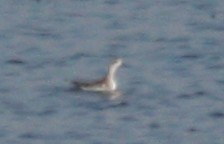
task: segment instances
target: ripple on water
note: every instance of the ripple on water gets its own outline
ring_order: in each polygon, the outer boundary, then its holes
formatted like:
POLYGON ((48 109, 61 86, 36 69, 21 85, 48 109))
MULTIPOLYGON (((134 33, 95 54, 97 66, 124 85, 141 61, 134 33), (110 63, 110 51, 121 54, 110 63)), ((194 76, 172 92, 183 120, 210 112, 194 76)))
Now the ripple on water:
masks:
POLYGON ((216 32, 224 31, 224 27, 223 24, 219 23, 221 24, 207 23, 196 22, 192 22, 188 24, 193 27, 195 31, 206 31, 204 30, 209 31, 209 30, 212 31, 218 31, 216 32))
POLYGON ((127 45, 120 43, 111 43, 107 46, 111 49, 117 49, 126 48, 127 46, 127 45))
POLYGON ((52 116, 52 115, 57 113, 57 110, 51 109, 47 109, 49 110, 38 111, 24 110, 16 110, 13 112, 17 115, 24 116, 32 116, 41 117, 48 116, 52 116))
POLYGON ((91 57, 93 56, 87 53, 78 52, 80 53, 76 53, 70 56, 69 59, 72 60, 78 60, 82 58, 91 57))
POLYGON ((116 30, 120 29, 124 29, 126 25, 120 20, 113 20, 113 21, 109 23, 106 27, 108 29, 116 30))
POLYGON ((10 59, 6 61, 6 64, 18 65, 22 65, 27 63, 22 59, 16 58, 12 59, 10 59))
POLYGON ((222 118, 224 118, 224 113, 219 111, 216 111, 209 113, 209 116, 215 119, 222 118))
POLYGON ((148 34, 144 32, 136 32, 138 33, 125 34, 116 36, 113 40, 117 41, 130 42, 128 41, 134 42, 132 41, 146 42, 150 41, 150 37, 149 34, 148 34))
POLYGON ((223 85, 224 85, 224 80, 216 80, 217 83, 223 85))
POLYGON ((73 138, 77 140, 80 139, 80 140, 85 139, 91 136, 88 132, 80 132, 76 130, 72 131, 69 131, 64 133, 64 136, 67 138, 73 138))
POLYGON ((186 93, 178 95, 177 98, 184 99, 192 99, 202 97, 206 95, 208 93, 204 91, 197 91, 193 93, 186 93))
POLYGON ((9 93, 10 92, 10 88, 5 88, 1 87, 0 89, 0 93, 3 94, 9 93))
POLYGON ((220 64, 214 64, 207 67, 209 69, 216 70, 220 70, 224 69, 224 64, 222 63, 218 63, 220 64))
POLYGON ((42 136, 41 135, 30 132, 29 132, 22 134, 18 137, 25 139, 40 139, 42 136))
POLYGON ((187 132, 191 133, 198 132, 200 130, 195 127, 191 127, 187 129, 187 132))
POLYGON ((184 37, 170 38, 163 37, 159 37, 154 40, 156 42, 162 43, 160 42, 169 43, 187 43, 191 40, 190 39, 189 37, 184 37))
POLYGON ((185 54, 179 57, 182 59, 193 60, 195 60, 201 58, 201 55, 194 53, 187 53, 189 54, 185 54))
POLYGON ((110 5, 114 5, 119 4, 120 1, 118 0, 105 0, 104 3, 110 5))
POLYGON ((20 135, 19 134, 19 138, 24 139, 30 139, 35 140, 33 139, 44 140, 53 140, 57 139, 59 140, 64 138, 64 137, 63 135, 53 134, 46 134, 31 132, 27 132, 25 133, 24 133, 20 135))
MULTIPOLYGON (((88 100, 85 98, 81 101, 75 103, 76 106, 79 107, 84 107, 86 109, 93 111, 101 111, 111 109, 127 107, 129 106, 129 103, 125 101, 121 100, 109 100, 108 96, 106 96, 107 97, 106 99, 102 99, 102 97, 105 97, 105 96, 101 96, 100 94, 98 98, 96 97, 95 98, 93 101, 88 99, 88 100)), ((96 96, 97 96, 98 95, 94 95, 96 96)), ((93 97, 94 99, 94 96, 93 97)))
POLYGON ((156 122, 153 122, 149 124, 149 128, 154 129, 158 129, 162 126, 160 124, 156 122))

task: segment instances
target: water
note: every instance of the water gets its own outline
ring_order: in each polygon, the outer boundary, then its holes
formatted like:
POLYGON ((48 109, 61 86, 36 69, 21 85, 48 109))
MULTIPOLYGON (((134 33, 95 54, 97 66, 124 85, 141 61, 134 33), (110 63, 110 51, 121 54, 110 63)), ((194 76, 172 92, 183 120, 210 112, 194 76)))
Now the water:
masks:
POLYGON ((137 1, 131 0, 35 0, 0 0, 0 7, 0 87, 0 142, 6 144, 22 144, 26 143, 35 144, 43 143, 52 144, 90 143, 94 144, 103 143, 122 143, 135 144, 139 143, 152 144, 172 144, 176 143, 187 144, 191 143, 204 144, 224 144, 224 138, 224 57, 224 24, 224 4, 222 0, 189 1, 166 0, 141 0, 137 1), (119 83, 119 88, 123 95, 118 98, 112 100, 101 94, 69 91, 71 79, 91 79, 98 78, 104 74, 108 65, 115 56, 123 58, 125 65, 118 71, 119 83))

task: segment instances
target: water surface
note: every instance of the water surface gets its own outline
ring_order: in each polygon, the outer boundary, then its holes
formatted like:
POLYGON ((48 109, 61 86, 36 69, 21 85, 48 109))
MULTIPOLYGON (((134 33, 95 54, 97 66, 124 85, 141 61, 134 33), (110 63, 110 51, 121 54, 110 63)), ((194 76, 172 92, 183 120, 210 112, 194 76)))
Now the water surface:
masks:
POLYGON ((223 41, 224 33, 224 4, 222 0, 210 1, 183 1, 141 0, 137 1, 131 0, 67 0, 63 1, 57 0, 1 0, 0 5, 0 67, 0 142, 5 144, 44 143, 52 144, 91 143, 96 144, 100 143, 157 144, 191 143, 204 144, 222 144, 224 140, 223 136, 224 132, 224 57, 223 41), (102 94, 83 92, 70 91, 70 81, 74 79, 92 79, 99 78, 105 74, 111 61, 114 57, 121 57, 126 65, 120 69, 118 73, 119 89, 123 95, 113 100, 102 94))

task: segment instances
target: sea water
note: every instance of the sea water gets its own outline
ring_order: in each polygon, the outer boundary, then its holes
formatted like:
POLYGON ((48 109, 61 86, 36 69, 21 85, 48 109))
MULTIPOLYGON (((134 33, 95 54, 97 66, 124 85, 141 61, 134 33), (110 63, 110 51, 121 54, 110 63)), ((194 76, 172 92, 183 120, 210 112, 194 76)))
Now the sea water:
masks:
POLYGON ((224 144, 224 139, 224 8, 224 2, 220 0, 208 0, 201 1, 187 0, 45 0, 0 0, 0 142, 6 144, 69 144, 73 143, 110 144, 118 143, 129 144, 224 144), (71 91, 71 80, 95 80, 105 75, 111 60, 118 57, 123 58, 124 66, 119 69, 117 74, 118 88, 121 95, 112 99, 105 94, 77 91, 71 91))

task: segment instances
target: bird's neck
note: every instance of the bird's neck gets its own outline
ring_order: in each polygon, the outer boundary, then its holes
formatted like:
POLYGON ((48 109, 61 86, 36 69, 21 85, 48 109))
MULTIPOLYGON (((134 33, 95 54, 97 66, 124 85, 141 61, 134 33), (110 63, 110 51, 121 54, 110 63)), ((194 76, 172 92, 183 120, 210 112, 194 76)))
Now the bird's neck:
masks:
POLYGON ((113 65, 111 67, 110 65, 109 71, 107 77, 107 81, 109 86, 113 88, 111 89, 116 89, 115 75, 118 67, 113 65))

